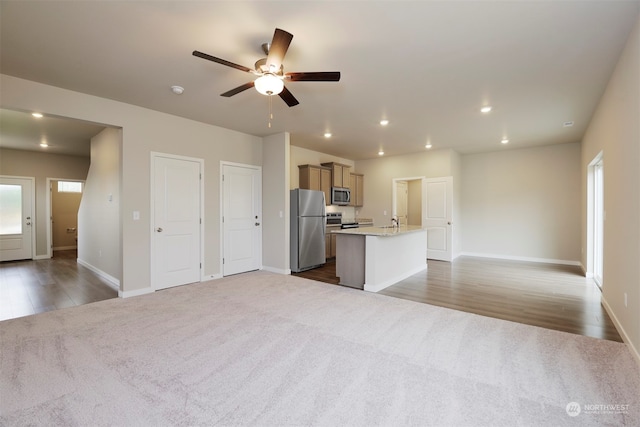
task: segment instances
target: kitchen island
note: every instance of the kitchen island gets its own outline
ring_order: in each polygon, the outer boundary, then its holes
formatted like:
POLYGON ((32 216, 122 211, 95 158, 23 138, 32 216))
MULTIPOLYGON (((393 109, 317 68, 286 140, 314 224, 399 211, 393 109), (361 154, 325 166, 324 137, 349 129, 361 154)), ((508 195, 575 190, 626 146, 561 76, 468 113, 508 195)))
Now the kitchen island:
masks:
POLYGON ((340 279, 339 284, 373 292, 377 292, 427 268, 426 258, 427 248, 427 229, 418 226, 382 227, 373 226, 332 231, 336 236, 336 274, 340 279))

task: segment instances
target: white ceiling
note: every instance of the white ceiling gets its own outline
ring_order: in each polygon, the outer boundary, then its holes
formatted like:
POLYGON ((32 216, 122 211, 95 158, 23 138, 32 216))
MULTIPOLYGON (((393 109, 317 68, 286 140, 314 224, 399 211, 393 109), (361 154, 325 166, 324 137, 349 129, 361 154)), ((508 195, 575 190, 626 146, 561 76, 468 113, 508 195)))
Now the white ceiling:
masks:
POLYGON ((464 153, 580 141, 640 10, 640 0, 618 1, 228 1, 0 1, 0 69, 2 73, 173 114, 259 136, 290 131, 292 144, 355 160, 377 157, 380 148, 390 155, 422 151, 429 140, 435 149, 452 148, 464 153), (290 82, 286 85, 301 103, 289 109, 279 98, 273 98, 273 126, 268 128, 268 98, 251 89, 227 99, 218 95, 250 80, 252 75, 192 56, 194 49, 249 67, 264 56, 259 45, 270 40, 276 26, 295 35, 284 61, 285 71, 342 71, 340 83, 290 82), (491 104, 495 109, 487 116, 478 111, 483 104, 491 104), (170 92, 170 85, 184 86, 185 92, 178 96, 170 92), (391 120, 386 128, 377 124, 382 117, 391 120), (511 140, 507 147, 499 144, 504 135, 511 140), (335 135, 327 141, 322 135, 327 130, 335 135), (574 127, 562 127, 565 121, 574 121, 574 127))

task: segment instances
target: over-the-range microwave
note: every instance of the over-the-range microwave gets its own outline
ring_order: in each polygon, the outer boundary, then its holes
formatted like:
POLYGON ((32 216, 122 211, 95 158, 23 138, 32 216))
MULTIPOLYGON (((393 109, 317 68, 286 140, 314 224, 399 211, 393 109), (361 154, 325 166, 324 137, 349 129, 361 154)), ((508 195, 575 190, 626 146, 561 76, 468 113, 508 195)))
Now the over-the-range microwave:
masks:
POLYGON ((350 189, 337 187, 331 187, 331 205, 350 205, 350 189))

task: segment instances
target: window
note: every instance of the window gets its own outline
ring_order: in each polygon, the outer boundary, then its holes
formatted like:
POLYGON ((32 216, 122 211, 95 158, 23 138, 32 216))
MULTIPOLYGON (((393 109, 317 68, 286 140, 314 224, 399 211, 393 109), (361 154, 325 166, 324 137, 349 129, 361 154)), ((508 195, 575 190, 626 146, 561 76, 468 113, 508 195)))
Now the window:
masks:
POLYGON ((64 181, 58 181, 58 192, 78 193, 82 193, 82 182, 64 181))
POLYGON ((8 185, 2 184, 0 187, 0 235, 13 235, 22 233, 22 185, 8 185))

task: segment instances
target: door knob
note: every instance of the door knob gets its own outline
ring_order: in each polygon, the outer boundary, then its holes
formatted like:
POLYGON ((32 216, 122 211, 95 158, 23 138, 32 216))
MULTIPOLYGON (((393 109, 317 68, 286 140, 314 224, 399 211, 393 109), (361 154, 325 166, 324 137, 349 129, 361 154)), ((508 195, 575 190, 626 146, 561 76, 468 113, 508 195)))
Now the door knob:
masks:
POLYGON ((261 223, 257 222, 256 221, 255 226, 259 226, 260 224, 261 223))
POLYGON ((446 223, 449 225, 453 224, 449 221, 449 222, 446 223))
POLYGON ((160 227, 159 227, 155 230, 160 233, 161 232, 164 230, 160 227))
POLYGON ((31 222, 27 222, 26 225, 31 225, 31 222))

